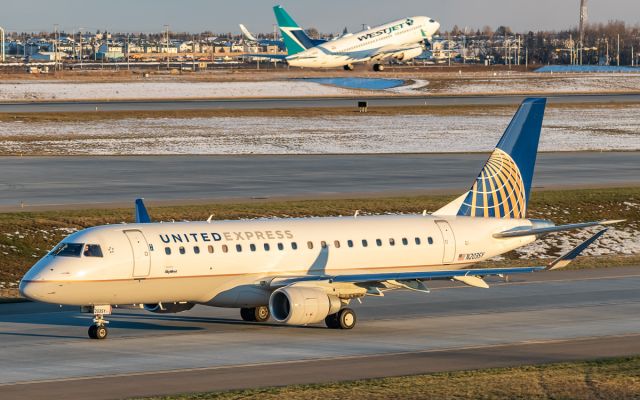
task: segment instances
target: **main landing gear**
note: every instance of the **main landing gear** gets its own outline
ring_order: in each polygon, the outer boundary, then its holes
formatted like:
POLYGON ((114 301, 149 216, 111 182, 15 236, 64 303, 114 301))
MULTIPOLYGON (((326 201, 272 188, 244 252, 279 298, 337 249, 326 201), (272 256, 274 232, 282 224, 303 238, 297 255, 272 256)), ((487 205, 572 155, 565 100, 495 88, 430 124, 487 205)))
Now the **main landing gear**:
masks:
POLYGON ((333 329, 351 329, 355 326, 356 322, 356 314, 352 309, 348 308, 342 308, 338 313, 328 315, 325 319, 325 323, 328 328, 333 329))
POLYGON ((244 321, 253 322, 266 322, 270 317, 270 312, 268 306, 258 306, 260 307, 245 308, 241 308, 240 313, 241 317, 244 321))
POLYGON ((378 72, 380 72, 384 70, 384 65, 380 64, 374 64, 373 67, 373 71, 378 72))
POLYGON ((343 66, 343 69, 346 71, 353 71, 354 69, 354 65, 352 64, 347 64, 343 66))

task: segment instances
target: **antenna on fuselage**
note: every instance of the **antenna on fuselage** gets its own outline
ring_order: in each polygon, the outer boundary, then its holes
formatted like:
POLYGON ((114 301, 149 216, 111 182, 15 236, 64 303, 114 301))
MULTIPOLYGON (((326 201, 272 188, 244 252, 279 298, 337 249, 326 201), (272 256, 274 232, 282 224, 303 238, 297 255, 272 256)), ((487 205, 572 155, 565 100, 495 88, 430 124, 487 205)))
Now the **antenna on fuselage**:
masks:
POLYGON ((359 215, 360 210, 355 210, 354 217, 355 218, 357 218, 359 215))
POLYGON ((211 214, 206 221, 207 223, 211 223, 211 221, 214 215, 212 214, 211 214))

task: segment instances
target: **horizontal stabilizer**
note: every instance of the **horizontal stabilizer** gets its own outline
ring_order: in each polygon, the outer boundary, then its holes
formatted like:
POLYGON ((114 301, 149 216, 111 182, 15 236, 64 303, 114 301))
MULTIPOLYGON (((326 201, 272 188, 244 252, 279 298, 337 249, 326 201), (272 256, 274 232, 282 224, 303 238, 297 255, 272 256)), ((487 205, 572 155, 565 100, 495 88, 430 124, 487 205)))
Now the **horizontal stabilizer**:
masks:
POLYGON ((583 242, 568 252, 559 257, 548 265, 547 269, 550 270, 558 269, 566 267, 569 263, 573 261, 578 255, 608 230, 606 229, 602 229, 588 239, 583 242))
POLYGON ((601 221, 587 222, 546 227, 536 228, 531 228, 527 227, 523 228, 516 228, 493 234, 493 238, 509 238, 526 236, 537 235, 544 235, 550 233, 569 230, 578 229, 596 226, 604 226, 622 222, 625 220, 603 220, 601 221))
POLYGON ((150 223, 151 221, 150 217, 147 211, 142 198, 139 198, 135 200, 135 219, 136 223, 150 223))

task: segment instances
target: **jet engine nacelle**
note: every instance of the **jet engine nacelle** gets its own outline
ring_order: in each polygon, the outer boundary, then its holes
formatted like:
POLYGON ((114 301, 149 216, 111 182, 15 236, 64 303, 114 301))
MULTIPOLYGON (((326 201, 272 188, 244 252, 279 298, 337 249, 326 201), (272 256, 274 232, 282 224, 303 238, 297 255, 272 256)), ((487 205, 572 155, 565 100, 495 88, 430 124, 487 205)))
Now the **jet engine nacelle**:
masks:
POLYGON ((186 302, 178 302, 176 303, 166 303, 148 304, 144 304, 143 308, 147 311, 158 313, 177 313, 185 311, 192 309, 195 305, 194 303, 186 302))
POLYGON ((417 57, 422 54, 423 50, 420 46, 419 47, 409 49, 396 53, 393 54, 393 58, 394 58, 399 61, 407 61, 417 57))
POLYGON ((273 292, 269 300, 269 307, 272 317, 278 322, 293 325, 302 325, 320 322, 324 320, 328 315, 333 314, 339 311, 341 307, 341 302, 339 298, 335 296, 330 296, 321 288, 291 286, 279 289, 273 292))

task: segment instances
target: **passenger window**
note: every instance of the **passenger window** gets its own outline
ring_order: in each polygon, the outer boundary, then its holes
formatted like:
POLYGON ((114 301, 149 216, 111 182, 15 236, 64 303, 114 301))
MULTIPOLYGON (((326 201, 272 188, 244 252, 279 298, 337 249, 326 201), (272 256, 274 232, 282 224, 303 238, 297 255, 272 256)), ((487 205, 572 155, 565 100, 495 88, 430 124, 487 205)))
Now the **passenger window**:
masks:
POLYGON ((179 253, 181 254, 185 254, 185 248, 182 246, 180 246, 179 249, 179 253))
POLYGON ((214 249, 213 245, 208 245, 208 252, 210 253, 214 253, 214 249))
POLYGON ((193 249, 195 254, 199 254, 200 252, 199 246, 194 246, 193 249))
POLYGON ((348 247, 352 248, 353 246, 353 241, 351 240, 349 240, 347 241, 348 247))
POLYGON ((408 246, 408 242, 407 238, 402 238, 402 244, 406 246, 407 244, 408 246))
POLYGON ((297 250, 298 247, 296 242, 291 242, 291 246, 293 250, 297 250))
POLYGON ((382 242, 381 239, 376 239, 376 242, 377 246, 382 246, 382 242))
POLYGON ((326 241, 321 241, 321 246, 322 248, 326 248, 327 246, 327 245, 326 241))
POLYGON ((390 238, 389 241, 390 246, 395 246, 395 240, 394 238, 390 238))
POLYGON ((366 239, 363 239, 362 241, 362 245, 363 247, 367 247, 368 245, 368 243, 366 239))
POLYGON ((269 251, 270 249, 270 245, 268 243, 264 243, 264 249, 265 251, 269 251))
POLYGON ((100 246, 95 244, 86 244, 84 249, 84 253, 83 253, 85 257, 103 257, 103 255, 100 246))
POLYGON ((336 248, 340 248, 340 241, 336 240, 334 242, 334 247, 336 248))
POLYGON ((307 243, 308 249, 313 249, 313 242, 309 241, 307 243))
POLYGON ((236 244, 236 251, 238 252, 242 252, 242 245, 238 244, 236 244))
POLYGON ((250 250, 253 251, 251 252, 256 251, 256 247, 255 244, 251 243, 253 244, 250 244, 250 250))
POLYGON ((165 251, 166 255, 171 255, 171 248, 169 247, 165 247, 165 251))
POLYGON ((432 237, 428 237, 428 244, 431 244, 429 245, 433 244, 433 239, 432 237))
POLYGON ((222 249, 224 253, 227 253, 228 251, 228 246, 226 245, 222 245, 222 249))
POLYGON ((420 238, 416 237, 415 239, 415 243, 416 245, 420 245, 421 243, 421 242, 420 238))
POLYGON ((284 248, 284 247, 283 243, 278 243, 277 246, 279 250, 283 250, 284 248))

